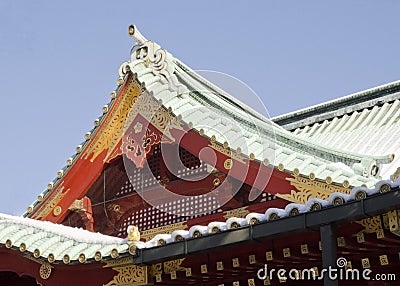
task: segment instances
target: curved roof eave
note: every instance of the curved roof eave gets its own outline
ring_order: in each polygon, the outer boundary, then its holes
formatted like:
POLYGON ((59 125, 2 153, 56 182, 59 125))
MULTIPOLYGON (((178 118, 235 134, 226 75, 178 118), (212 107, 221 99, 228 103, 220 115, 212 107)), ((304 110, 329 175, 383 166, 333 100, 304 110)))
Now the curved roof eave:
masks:
MULTIPOLYGON (((241 132, 245 133, 242 137, 249 138, 261 129, 261 135, 266 134, 267 145, 271 143, 271 136, 275 137, 275 143, 280 154, 286 154, 282 160, 277 159, 275 166, 285 163, 283 169, 293 171, 297 168, 298 163, 290 165, 290 160, 299 159, 302 163, 306 157, 311 157, 311 163, 319 167, 324 164, 329 165, 326 169, 337 174, 340 168, 335 163, 342 163, 353 169, 345 168, 341 174, 350 179, 353 185, 359 185, 366 184, 370 186, 376 181, 370 174, 370 170, 377 164, 388 163, 393 159, 393 155, 375 156, 368 156, 364 154, 352 153, 324 146, 295 136, 226 93, 193 71, 155 43, 151 41, 145 41, 143 37, 138 45, 134 46, 131 53, 131 60, 123 64, 120 70, 127 66, 145 86, 148 91, 167 108, 171 109, 176 116, 180 115, 185 122, 196 130, 200 131, 200 127, 196 128, 205 122, 211 122, 213 128, 199 132, 209 137, 215 136, 220 144, 224 144, 222 137, 211 133, 218 129, 218 123, 222 119, 218 116, 196 118, 192 113, 186 116, 187 108, 203 108, 207 106, 199 98, 195 98, 191 90, 205 90, 208 95, 203 97, 207 99, 208 107, 216 107, 232 120, 235 121, 235 126, 223 132, 241 132), (256 129, 243 125, 249 117, 256 129), (367 173, 368 179, 358 175, 367 173), (239 117, 245 113, 247 117, 239 117), (234 129, 239 126, 239 131, 234 129), (266 131, 269 127, 270 132, 266 131)), ((256 136, 245 143, 251 142, 244 154, 262 162, 264 158, 263 142, 256 136)), ((342 183, 348 179, 340 178, 333 178, 333 182, 342 183)), ((321 179, 329 178, 329 172, 325 172, 321 179)), ((234 151, 237 146, 230 146, 234 151)), ((310 175, 300 170, 303 175, 310 175)), ((271 158, 266 158, 271 162, 271 158)))

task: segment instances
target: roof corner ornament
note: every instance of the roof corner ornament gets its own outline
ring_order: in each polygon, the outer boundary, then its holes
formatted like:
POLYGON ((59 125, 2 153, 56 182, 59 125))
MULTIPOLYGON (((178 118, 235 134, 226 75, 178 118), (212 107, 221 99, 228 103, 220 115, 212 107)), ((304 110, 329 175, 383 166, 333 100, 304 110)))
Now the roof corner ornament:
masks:
POLYGON ((140 45, 144 44, 147 40, 148 41, 139 31, 136 26, 132 24, 128 28, 128 33, 131 38, 134 39, 137 44, 140 45))
POLYGON ((137 44, 132 48, 130 61, 122 64, 119 71, 120 76, 123 76, 127 70, 126 66, 129 66, 129 70, 134 71, 134 62, 142 61, 146 66, 151 69, 154 75, 160 77, 161 83, 168 85, 170 91, 175 91, 178 93, 183 93, 184 89, 174 74, 175 68, 172 59, 173 59, 172 55, 162 48, 156 43, 150 40, 147 40, 138 30, 135 25, 129 25, 128 32, 129 36, 134 39, 137 44))
POLYGON ((379 164, 376 160, 369 158, 364 158, 366 159, 362 159, 359 163, 355 163, 352 167, 356 174, 366 177, 378 177, 381 168, 381 164, 379 164))

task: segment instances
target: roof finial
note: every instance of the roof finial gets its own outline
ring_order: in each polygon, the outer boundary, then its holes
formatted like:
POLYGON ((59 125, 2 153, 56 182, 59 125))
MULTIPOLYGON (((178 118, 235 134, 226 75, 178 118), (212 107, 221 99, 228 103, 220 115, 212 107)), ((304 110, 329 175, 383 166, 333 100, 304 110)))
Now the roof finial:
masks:
POLYGON ((130 37, 134 39, 138 45, 140 45, 147 41, 147 40, 139 31, 135 25, 131 24, 128 29, 128 33, 130 37))

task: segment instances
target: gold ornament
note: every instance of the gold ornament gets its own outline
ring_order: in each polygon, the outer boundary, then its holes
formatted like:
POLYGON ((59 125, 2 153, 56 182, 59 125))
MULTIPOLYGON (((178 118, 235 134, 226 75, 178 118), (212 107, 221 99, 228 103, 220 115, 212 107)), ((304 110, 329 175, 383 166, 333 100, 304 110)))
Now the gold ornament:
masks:
POLYGON ((143 266, 131 265, 129 266, 117 267, 113 268, 111 268, 119 273, 115 276, 114 276, 113 280, 103 286, 124 286, 128 285, 132 286, 147 285, 148 283, 148 266, 143 266))
POLYGON ((128 240, 131 242, 135 242, 140 241, 140 233, 138 229, 138 227, 134 226, 129 226, 127 230, 128 232, 128 240))
POLYGON ((62 208, 60 206, 56 206, 53 210, 53 215, 56 216, 60 215, 62 211, 62 208))
POLYGON ((40 266, 39 273, 40 273, 40 277, 45 280, 49 278, 51 274, 52 270, 52 268, 49 264, 45 263, 44 263, 40 266))
POLYGON ((230 170, 232 167, 233 163, 232 159, 229 159, 229 158, 225 160, 224 163, 224 168, 228 170, 230 170))

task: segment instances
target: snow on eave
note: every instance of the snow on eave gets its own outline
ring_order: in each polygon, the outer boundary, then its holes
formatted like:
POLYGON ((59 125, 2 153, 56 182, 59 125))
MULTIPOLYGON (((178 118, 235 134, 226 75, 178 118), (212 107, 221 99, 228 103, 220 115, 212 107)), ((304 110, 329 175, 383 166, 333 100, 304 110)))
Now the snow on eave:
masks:
POLYGON ((83 243, 100 244, 120 244, 123 239, 115 237, 104 235, 100 233, 95 233, 79 228, 75 228, 58 224, 53 223, 48 221, 40 221, 33 219, 21 217, 14 216, 5 214, 0 214, 0 224, 12 224, 30 227, 42 230, 49 233, 73 240, 77 242, 83 243))

